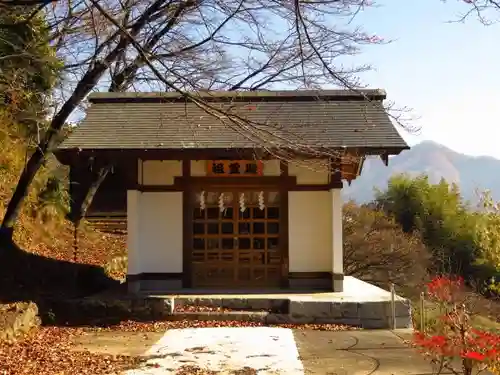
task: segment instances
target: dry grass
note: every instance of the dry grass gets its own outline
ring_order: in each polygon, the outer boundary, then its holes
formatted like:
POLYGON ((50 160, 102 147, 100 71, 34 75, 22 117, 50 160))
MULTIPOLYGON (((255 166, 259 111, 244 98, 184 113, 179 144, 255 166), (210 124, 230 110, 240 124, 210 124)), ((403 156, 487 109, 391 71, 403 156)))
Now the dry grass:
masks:
MULTIPOLYGON (((459 296, 471 314, 471 323, 474 328, 489 331, 500 332, 500 301, 497 299, 489 299, 481 295, 470 290, 466 290, 459 296)), ((442 316, 442 312, 437 304, 431 301, 425 301, 424 305, 425 311, 424 320, 425 328, 431 329, 439 324, 440 317, 442 316)), ((421 315, 420 300, 416 299, 412 299, 414 320, 415 328, 421 329, 421 315)))

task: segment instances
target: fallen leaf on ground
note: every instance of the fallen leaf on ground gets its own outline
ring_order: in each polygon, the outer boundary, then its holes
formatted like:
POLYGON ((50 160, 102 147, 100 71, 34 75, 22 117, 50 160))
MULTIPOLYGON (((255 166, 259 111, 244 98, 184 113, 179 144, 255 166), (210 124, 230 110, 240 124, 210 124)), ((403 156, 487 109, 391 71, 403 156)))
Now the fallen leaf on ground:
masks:
MULTIPOLYGON (((241 309, 224 307, 216 306, 205 306, 189 304, 179 305, 175 304, 174 311, 178 313, 183 312, 195 313, 204 312, 236 312, 247 311, 249 310, 241 309)), ((271 312, 270 309, 252 309, 251 312, 271 312)))
MULTIPOLYGON (((18 375, 23 374, 50 375, 117 374, 127 369, 137 368, 144 362, 146 358, 95 354, 88 351, 75 351, 71 340, 77 335, 84 335, 89 332, 103 331, 132 332, 165 332, 170 329, 217 327, 254 327, 269 326, 305 330, 317 330, 338 331, 356 329, 349 326, 330 324, 305 324, 301 325, 293 324, 269 325, 255 322, 233 321, 193 321, 189 320, 173 321, 140 322, 128 320, 114 326, 104 327, 67 328, 63 327, 43 327, 33 332, 21 341, 14 344, 0 343, 0 375, 18 375)), ((207 375, 218 374, 209 370, 191 366, 184 366, 177 371, 177 375, 207 375)), ((229 374, 240 375, 252 375, 257 373, 249 367, 237 370, 231 370, 229 374)))
MULTIPOLYGON (((222 372, 201 368, 197 366, 190 365, 186 365, 181 367, 176 371, 175 375, 213 375, 222 374, 222 372)), ((234 370, 228 370, 223 372, 224 374, 239 375, 256 375, 258 370, 248 367, 243 367, 245 368, 234 370)))
POLYGON ((84 351, 78 351, 72 350, 71 338, 82 333, 82 329, 72 329, 56 327, 43 327, 27 336, 24 340, 13 344, 0 343, 0 375, 7 375, 30 374, 37 375, 84 375, 118 374, 125 370, 138 367, 143 360, 137 357, 105 355, 99 355, 84 351))
POLYGON ((335 324, 268 324, 256 322, 242 321, 220 321, 200 320, 196 321, 190 320, 168 321, 142 322, 127 320, 115 325, 104 327, 90 327, 84 329, 90 331, 114 331, 137 332, 164 332, 170 329, 199 328, 216 327, 260 327, 264 326, 285 328, 301 330, 341 331, 358 329, 357 327, 335 324))

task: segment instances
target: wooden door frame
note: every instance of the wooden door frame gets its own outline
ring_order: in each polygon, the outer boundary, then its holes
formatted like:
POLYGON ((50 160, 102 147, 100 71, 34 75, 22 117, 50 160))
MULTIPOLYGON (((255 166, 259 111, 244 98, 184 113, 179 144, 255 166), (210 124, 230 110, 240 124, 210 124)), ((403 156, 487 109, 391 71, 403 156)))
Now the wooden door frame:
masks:
POLYGON ((261 190, 265 191, 270 190, 278 191, 280 195, 280 222, 279 239, 282 262, 281 269, 280 286, 286 288, 289 284, 288 278, 289 260, 288 199, 288 195, 289 189, 287 168, 285 168, 283 176, 277 177, 270 177, 266 176, 258 177, 252 177, 243 181, 241 177, 225 177, 224 179, 209 177, 201 178, 197 177, 192 179, 192 183, 186 183, 183 192, 183 288, 192 288, 192 278, 193 272, 192 253, 193 233, 192 235, 193 215, 193 210, 194 206, 191 198, 193 193, 201 188, 205 190, 212 190, 217 188, 221 188, 231 190, 261 190))

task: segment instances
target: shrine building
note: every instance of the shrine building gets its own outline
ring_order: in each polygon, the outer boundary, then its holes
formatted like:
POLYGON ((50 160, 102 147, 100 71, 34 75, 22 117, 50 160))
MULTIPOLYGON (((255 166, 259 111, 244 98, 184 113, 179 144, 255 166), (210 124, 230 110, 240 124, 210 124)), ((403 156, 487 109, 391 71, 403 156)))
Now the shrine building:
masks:
POLYGON ((58 148, 55 156, 70 169, 70 194, 73 200, 86 189, 104 166, 113 166, 96 193, 90 210, 104 212, 120 209, 126 218, 128 262, 127 283, 130 292, 165 292, 190 288, 212 290, 322 289, 337 292, 343 291, 342 186, 360 174, 366 156, 379 156, 387 164, 389 157, 409 148, 391 122, 382 104, 387 94, 382 90, 349 91, 345 90, 311 91, 202 92, 192 94, 194 100, 175 93, 97 93, 89 96, 90 106, 83 121, 58 148))

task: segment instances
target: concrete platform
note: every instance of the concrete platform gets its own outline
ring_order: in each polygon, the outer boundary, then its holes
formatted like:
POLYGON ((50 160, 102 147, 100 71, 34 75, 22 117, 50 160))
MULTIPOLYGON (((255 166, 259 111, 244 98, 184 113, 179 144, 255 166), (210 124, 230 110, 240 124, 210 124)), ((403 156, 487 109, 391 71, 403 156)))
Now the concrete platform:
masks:
MULTIPOLYGON (((181 290, 171 291, 167 294, 155 293, 143 293, 136 297, 155 305, 155 310, 159 311, 160 315, 176 315, 174 306, 201 306, 220 307, 233 310, 241 310, 246 312, 259 311, 259 314, 244 314, 244 320, 250 320, 254 319, 271 323, 330 323, 351 325, 369 329, 412 328, 411 305, 409 301, 399 296, 395 296, 393 308, 390 292, 355 278, 347 276, 344 280, 344 292, 339 293, 329 292, 309 292, 288 290, 272 291, 261 293, 238 291, 181 290), (393 309, 395 313, 395 325, 392 316, 393 309)), ((192 319, 216 319, 218 315, 232 315, 226 312, 191 314, 192 319)), ((232 314, 235 319, 239 314, 232 314)))

